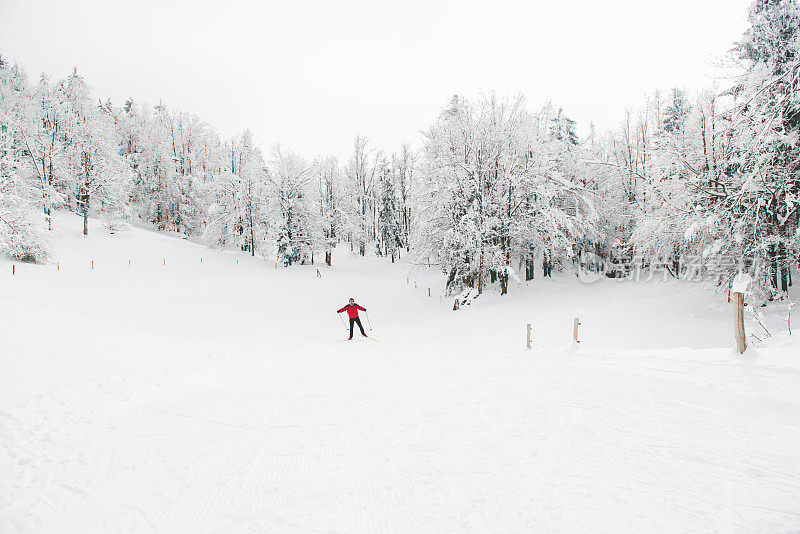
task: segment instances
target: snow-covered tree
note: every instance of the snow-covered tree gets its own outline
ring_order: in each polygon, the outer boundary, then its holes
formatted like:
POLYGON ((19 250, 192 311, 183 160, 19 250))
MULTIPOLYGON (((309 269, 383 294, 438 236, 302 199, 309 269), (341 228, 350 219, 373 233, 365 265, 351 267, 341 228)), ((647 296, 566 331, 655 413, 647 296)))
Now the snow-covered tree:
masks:
POLYGON ((693 134, 693 153, 681 161, 692 175, 692 215, 685 235, 694 251, 717 265, 716 272, 720 281, 729 283, 738 270, 752 266, 757 272, 756 283, 769 295, 787 290, 791 282, 789 265, 794 263, 798 255, 798 213, 800 193, 800 39, 800 8, 794 0, 755 0, 749 11, 750 27, 732 52, 743 70, 732 89, 719 96, 732 102, 719 112, 718 96, 705 94, 698 102, 693 134))
POLYGON ((319 218, 310 197, 315 170, 314 165, 310 164, 294 153, 274 147, 268 167, 268 177, 272 199, 272 216, 277 248, 277 260, 279 264, 286 266, 313 262, 313 253, 320 240, 320 229, 319 218))
POLYGON ((31 127, 27 113, 31 113, 31 100, 24 73, 19 67, 10 65, 0 57, 0 252, 10 257, 24 261, 44 262, 49 255, 49 246, 45 234, 43 218, 36 213, 38 182, 28 179, 27 166, 31 162, 31 158, 25 147, 26 128, 31 127))
POLYGON ((358 246, 359 255, 365 255, 367 243, 377 239, 377 204, 375 184, 381 153, 370 148, 368 141, 365 137, 357 136, 354 142, 354 150, 346 170, 346 174, 349 180, 349 185, 353 198, 350 208, 350 212, 348 233, 352 243, 358 246))
POLYGON ((232 244, 254 256, 257 252, 262 255, 267 255, 266 239, 269 227, 269 218, 268 209, 269 197, 267 173, 263 157, 259 149, 255 146, 251 132, 246 129, 242 134, 233 139, 227 144, 228 156, 223 169, 211 186, 211 205, 209 209, 209 220, 205 235, 210 244, 222 248, 232 244))
POLYGON ((83 217, 83 233, 88 236, 88 219, 91 207, 110 220, 125 219, 132 180, 131 169, 119 151, 112 119, 93 102, 87 85, 76 70, 61 84, 66 100, 65 134, 68 141, 66 150, 71 181, 68 198, 74 200, 77 210, 83 217))
POLYGON ((569 137, 554 135, 549 117, 535 117, 525 110, 522 99, 500 100, 492 96, 475 103, 456 97, 426 134, 424 157, 425 187, 419 190, 420 222, 416 236, 417 254, 423 258, 436 258, 443 271, 448 274, 448 292, 459 292, 464 287, 474 288, 479 295, 488 283, 498 281, 501 294, 508 292, 509 279, 515 275, 512 265, 514 258, 529 257, 533 248, 538 247, 550 265, 562 257, 571 257, 574 253, 573 244, 590 231, 595 218, 585 192, 576 173, 575 161, 563 153, 572 143, 569 137))
POLYGON ((790 282, 789 264, 793 264, 800 253, 798 218, 800 191, 800 5, 794 0, 755 0, 749 10, 750 27, 734 50, 745 69, 739 83, 734 89, 736 100, 733 117, 732 156, 727 173, 731 178, 726 186, 726 202, 717 206, 717 212, 735 218, 734 234, 738 236, 742 254, 767 261, 764 283, 773 291, 786 291, 790 282))
POLYGON ((401 221, 402 215, 398 208, 398 203, 395 190, 395 185, 392 175, 392 170, 389 164, 385 163, 381 168, 379 181, 380 199, 378 214, 379 240, 378 249, 380 254, 391 257, 393 263, 399 249, 403 245, 401 221))
POLYGON ((330 266, 332 262, 332 251, 346 226, 347 216, 341 207, 346 206, 346 200, 342 200, 342 174, 335 158, 326 158, 317 160, 314 165, 317 171, 319 186, 318 196, 319 202, 319 212, 325 255, 325 263, 330 266))
POLYGON ((413 189, 415 184, 416 174, 415 175, 417 158, 408 144, 404 143, 401 147, 401 152, 392 156, 392 166, 396 189, 398 193, 397 201, 401 219, 401 234, 402 246, 409 250, 410 244, 410 238, 412 231, 412 207, 413 189))

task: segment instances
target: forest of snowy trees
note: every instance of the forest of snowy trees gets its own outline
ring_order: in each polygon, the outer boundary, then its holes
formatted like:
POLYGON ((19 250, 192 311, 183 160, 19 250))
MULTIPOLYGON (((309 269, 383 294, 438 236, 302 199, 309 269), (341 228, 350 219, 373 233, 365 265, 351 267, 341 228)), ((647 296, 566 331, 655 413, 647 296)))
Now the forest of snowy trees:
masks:
POLYGON ((88 216, 98 216, 114 232, 133 220, 204 241, 211 247, 235 247, 256 256, 275 257, 282 266, 333 261, 332 248, 345 246, 360 255, 377 254, 394 260, 402 255, 414 264, 438 266, 447 276, 447 294, 473 298, 490 287, 505 295, 512 280, 526 280, 558 270, 601 267, 607 276, 623 276, 635 268, 661 269, 677 278, 708 274, 723 288, 740 269, 752 272, 765 299, 780 296, 791 283, 791 270, 800 256, 800 9, 796 0, 756 0, 749 10, 750 27, 729 54, 739 73, 723 89, 690 94, 679 88, 651 94, 636 109, 625 113, 618 128, 601 134, 591 126, 583 137, 564 109, 550 103, 531 111, 522 97, 453 98, 425 131, 422 147, 417 152, 407 145, 388 155, 357 136, 348 162, 325 156, 310 161, 280 146, 262 153, 249 130, 226 140, 198 116, 162 105, 146 106, 131 99, 121 105, 95 99, 78 70, 55 82, 44 75, 32 82, 20 66, 0 58, 0 252, 23 261, 47 262, 53 210, 69 210, 83 216, 83 234, 89 233, 88 216))

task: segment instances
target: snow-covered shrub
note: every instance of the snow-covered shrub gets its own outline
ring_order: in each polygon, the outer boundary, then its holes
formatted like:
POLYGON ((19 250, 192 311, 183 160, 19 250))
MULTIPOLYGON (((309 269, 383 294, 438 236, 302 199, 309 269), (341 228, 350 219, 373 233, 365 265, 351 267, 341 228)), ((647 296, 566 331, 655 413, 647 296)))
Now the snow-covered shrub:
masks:
POLYGON ((32 213, 31 209, 25 200, 17 196, 0 193, 0 253, 21 261, 39 263, 45 262, 48 258, 50 251, 43 222, 32 213))

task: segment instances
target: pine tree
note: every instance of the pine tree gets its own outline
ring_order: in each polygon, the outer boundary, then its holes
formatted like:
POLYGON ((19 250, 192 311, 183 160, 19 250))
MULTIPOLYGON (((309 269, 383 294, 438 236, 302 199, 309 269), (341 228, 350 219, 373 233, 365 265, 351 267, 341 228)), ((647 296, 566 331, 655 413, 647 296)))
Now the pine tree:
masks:
POLYGON ((319 218, 315 217, 310 196, 310 185, 316 169, 294 153, 284 151, 275 146, 268 169, 268 175, 273 202, 272 211, 273 227, 276 228, 277 262, 284 266, 312 263, 314 250, 320 241, 320 229, 319 218))
POLYGON ((755 261, 765 261, 763 282, 770 292, 786 292, 789 284, 789 267, 800 254, 796 200, 800 194, 800 5, 794 0, 755 0, 749 11, 750 27, 734 49, 744 68, 744 73, 733 91, 736 98, 731 145, 731 157, 722 183, 715 183, 713 204, 718 221, 732 228, 737 238, 726 250, 732 250, 755 261))
POLYGON ((689 115, 690 110, 690 106, 684 91, 678 88, 672 88, 670 95, 670 100, 664 111, 664 116, 661 122, 662 129, 668 133, 673 133, 682 131, 686 129, 686 121, 689 115))
POLYGON ((394 262, 399 249, 402 245, 402 231, 400 223, 400 214, 397 207, 397 200, 395 192, 395 187, 392 179, 390 167, 386 164, 382 170, 380 183, 381 195, 381 199, 379 211, 379 225, 382 248, 383 255, 391 257, 392 262, 394 262))

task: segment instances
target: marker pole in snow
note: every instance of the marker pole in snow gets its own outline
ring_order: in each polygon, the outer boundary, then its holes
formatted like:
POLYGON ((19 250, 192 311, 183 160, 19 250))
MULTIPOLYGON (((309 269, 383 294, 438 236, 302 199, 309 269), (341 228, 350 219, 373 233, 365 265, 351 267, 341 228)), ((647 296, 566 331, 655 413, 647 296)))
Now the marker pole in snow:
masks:
POLYGON ((744 301, 744 294, 741 292, 733 292, 734 302, 734 328, 736 345, 736 349, 739 354, 743 354, 747 347, 745 334, 743 313, 744 301))

